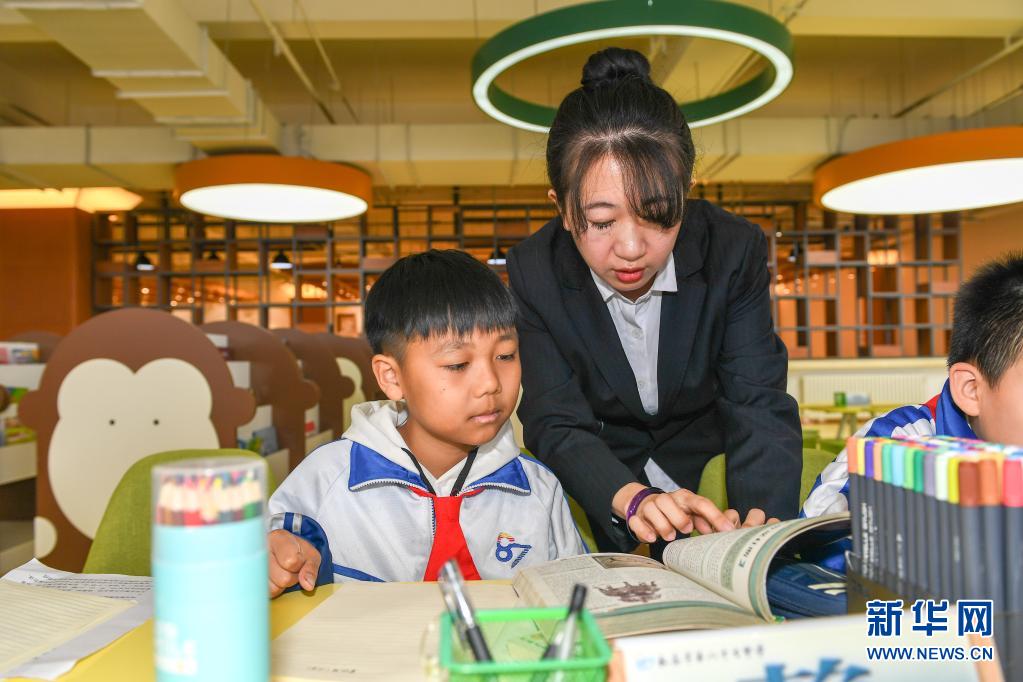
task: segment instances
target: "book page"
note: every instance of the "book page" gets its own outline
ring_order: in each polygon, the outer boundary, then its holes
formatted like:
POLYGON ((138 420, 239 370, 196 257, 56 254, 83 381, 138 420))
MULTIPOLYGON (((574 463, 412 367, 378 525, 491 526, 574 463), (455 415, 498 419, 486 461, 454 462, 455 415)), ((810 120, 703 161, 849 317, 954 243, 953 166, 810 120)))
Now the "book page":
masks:
POLYGON ((663 565, 646 557, 626 554, 607 553, 584 555, 561 560, 521 570, 512 584, 525 603, 535 606, 559 606, 567 604, 574 584, 581 583, 589 587, 585 607, 597 617, 620 610, 672 603, 700 603, 732 606, 727 600, 703 586, 670 570, 663 565))
POLYGON ((848 511, 809 519, 799 519, 762 526, 688 538, 669 543, 663 555, 664 563, 673 570, 696 581, 764 619, 771 619, 766 590, 766 578, 771 559, 786 542, 803 533, 825 526, 848 523, 848 511))
POLYGON ((0 616, 0 674, 51 649, 125 610, 131 606, 130 602, 68 592, 42 587, 23 585, 7 580, 0 580, 0 603, 4 604, 0 616))

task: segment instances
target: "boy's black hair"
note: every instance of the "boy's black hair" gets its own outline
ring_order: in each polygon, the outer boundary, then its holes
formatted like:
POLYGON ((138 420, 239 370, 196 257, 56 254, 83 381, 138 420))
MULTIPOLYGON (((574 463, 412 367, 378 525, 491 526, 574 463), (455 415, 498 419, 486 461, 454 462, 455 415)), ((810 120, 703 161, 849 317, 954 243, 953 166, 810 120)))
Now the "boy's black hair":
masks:
POLYGON ((652 82, 649 61, 636 50, 608 48, 592 54, 583 68, 582 86, 568 94, 559 106, 549 133, 546 154, 548 176, 564 221, 577 235, 588 229, 583 210, 582 185, 587 173, 594 164, 603 159, 614 159, 621 169, 626 195, 632 211, 646 221, 668 228, 681 222, 685 197, 689 191, 696 155, 691 133, 685 118, 671 94, 652 82))
POLYGON ((1004 374, 1023 354, 1023 251, 1013 251, 983 266, 972 278, 962 285, 956 297, 948 363, 949 367, 958 362, 973 363, 992 387, 996 386, 1004 374))
POLYGON ((516 309, 511 293, 495 272, 464 251, 432 249, 423 253, 406 256, 387 269, 372 287, 365 301, 365 331, 374 353, 386 353, 401 359, 407 342, 448 333, 463 337, 475 331, 492 332, 514 328, 516 309))

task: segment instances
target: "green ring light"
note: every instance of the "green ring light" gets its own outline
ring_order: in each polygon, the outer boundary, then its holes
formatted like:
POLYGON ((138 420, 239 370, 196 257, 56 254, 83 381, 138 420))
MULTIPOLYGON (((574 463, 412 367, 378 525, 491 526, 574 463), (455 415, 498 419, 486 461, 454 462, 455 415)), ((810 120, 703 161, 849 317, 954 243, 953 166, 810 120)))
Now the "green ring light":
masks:
POLYGON ((498 76, 513 66, 531 57, 569 45, 610 38, 655 35, 671 35, 714 39, 746 47, 765 57, 770 64, 755 78, 726 92, 680 106, 691 128, 709 125, 737 117, 763 106, 783 92, 793 77, 791 35, 784 25, 765 13, 747 7, 716 0, 604 0, 559 9, 536 16, 511 26, 492 37, 475 54, 472 65, 473 82, 472 93, 476 104, 488 115, 509 125, 546 134, 554 118, 556 109, 515 97, 494 85, 498 76))

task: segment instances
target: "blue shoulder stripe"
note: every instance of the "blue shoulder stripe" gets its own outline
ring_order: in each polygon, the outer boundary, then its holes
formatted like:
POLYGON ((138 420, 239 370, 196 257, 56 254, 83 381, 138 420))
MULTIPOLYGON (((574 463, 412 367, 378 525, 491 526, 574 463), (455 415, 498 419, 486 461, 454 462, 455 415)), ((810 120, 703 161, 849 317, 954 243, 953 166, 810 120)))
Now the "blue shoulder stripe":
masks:
POLYGON ((531 489, 528 478, 518 457, 516 457, 492 473, 465 486, 465 490, 469 490, 484 487, 510 487, 525 493, 530 493, 531 489))
POLYGON ((332 565, 334 573, 338 574, 342 576, 356 580, 372 582, 385 582, 384 580, 354 568, 343 566, 336 563, 332 565))
POLYGON ((376 481, 397 481, 427 491, 420 476, 391 461, 375 451, 359 443, 353 441, 350 451, 349 489, 353 490, 362 485, 376 481))
POLYGON ((874 420, 871 427, 865 435, 869 437, 881 436, 890 437, 896 428, 904 427, 921 420, 931 421, 933 415, 923 406, 901 406, 874 420))

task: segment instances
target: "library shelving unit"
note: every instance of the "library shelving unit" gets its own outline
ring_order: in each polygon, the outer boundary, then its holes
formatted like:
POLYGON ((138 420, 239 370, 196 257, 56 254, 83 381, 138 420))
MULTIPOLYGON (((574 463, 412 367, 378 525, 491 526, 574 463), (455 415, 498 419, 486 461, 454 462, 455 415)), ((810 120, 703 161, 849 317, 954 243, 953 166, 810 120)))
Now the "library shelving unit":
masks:
POLYGON ((842 216, 828 211, 809 216, 797 214, 791 229, 777 230, 773 240, 776 267, 773 296, 775 326, 793 358, 856 357, 925 357, 946 355, 951 332, 953 300, 962 276, 960 214, 901 216, 842 216))
MULTIPOLYGON (((268 225, 215 220, 172 207, 95 215, 95 310, 138 305, 162 308, 197 324, 220 320, 240 321, 268 328, 296 327, 305 331, 357 336, 362 333, 362 302, 380 273, 400 257, 430 248, 458 248, 488 263, 506 280, 500 256, 557 214, 541 188, 521 188, 488 198, 483 190, 411 196, 398 191, 379 191, 383 201, 358 218, 326 224, 268 225), (139 272, 134 264, 143 253, 155 269, 139 272), (291 269, 274 269, 274 260, 286 259, 291 269)), ((945 354, 951 325, 952 301, 962 275, 960 214, 867 217, 830 213, 811 205, 807 186, 695 186, 690 196, 704 198, 757 224, 768 239, 773 321, 792 358, 929 356, 945 354)))
MULTIPOLYGON (((358 218, 326 224, 273 225, 217 220, 169 207, 95 215, 93 236, 94 264, 93 306, 96 312, 127 306, 157 306, 196 324, 223 320, 240 321, 268 328, 297 327, 313 332, 324 331, 355 336, 362 330, 361 306, 366 292, 385 269, 399 257, 431 248, 464 249, 486 263, 538 229, 555 214, 549 205, 511 205, 436 205, 375 207, 358 218), (138 270, 139 259, 149 262, 153 269, 138 270)), ((491 265, 504 277, 503 265, 491 265)))
POLYGON ((342 433, 347 429, 351 422, 351 409, 354 405, 367 401, 384 400, 388 398, 380 388, 373 373, 371 364, 372 350, 365 337, 349 337, 322 332, 316 335, 323 340, 331 351, 343 378, 342 433))
MULTIPOLYGON (((36 440, 32 440, 0 445, 0 574, 26 562, 33 557, 33 519, 35 512, 35 491, 37 467, 36 440)), ((0 386, 33 390, 38 389, 45 363, 27 364, 0 364, 0 386)), ((1 418, 17 416, 18 405, 13 403, 0 413, 1 418)))
POLYGON ((343 430, 344 383, 342 374, 330 347, 323 338, 316 334, 310 334, 299 329, 275 329, 271 332, 280 337, 300 362, 304 377, 317 385, 319 389, 319 398, 316 413, 316 417, 311 433, 309 415, 306 421, 306 454, 323 444, 340 437, 343 430))
POLYGON ((318 406, 319 390, 316 384, 304 378, 298 360, 281 338, 269 331, 256 326, 235 321, 209 323, 201 327, 205 333, 227 335, 232 360, 249 363, 250 385, 257 406, 255 420, 260 420, 255 424, 249 424, 250 428, 271 425, 275 427, 279 450, 265 456, 278 484, 308 453, 305 435, 305 426, 308 410, 318 406))

